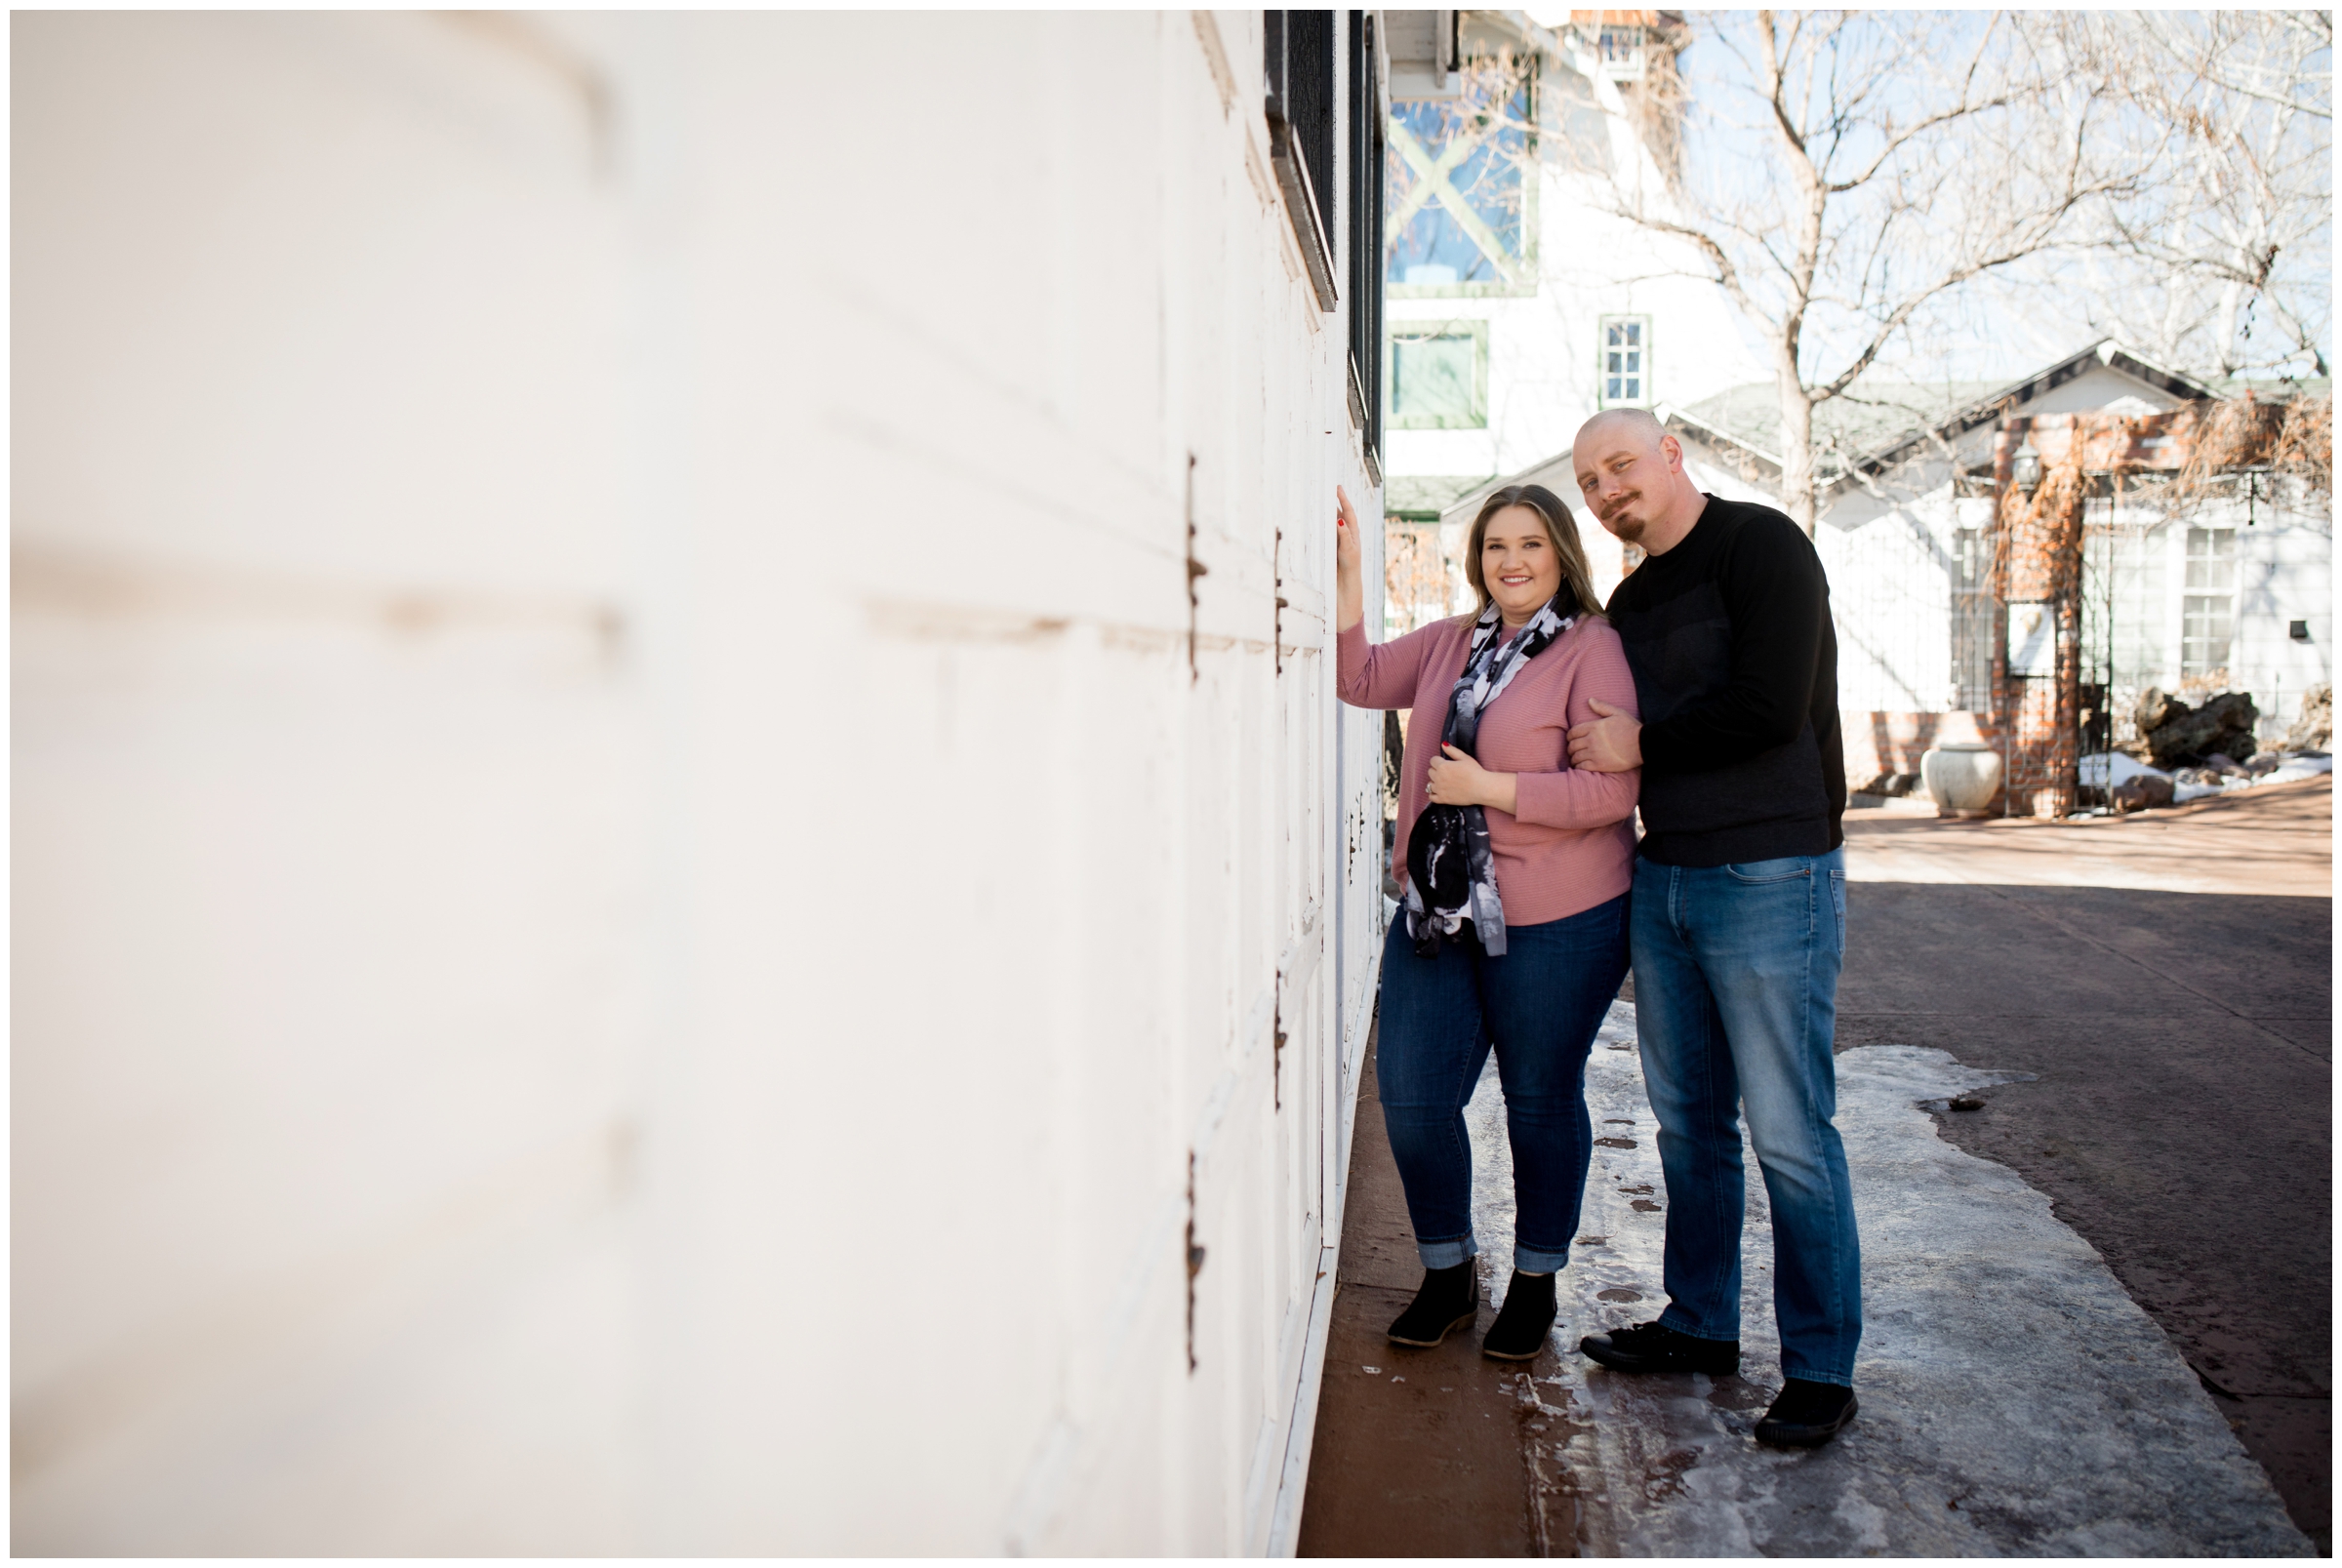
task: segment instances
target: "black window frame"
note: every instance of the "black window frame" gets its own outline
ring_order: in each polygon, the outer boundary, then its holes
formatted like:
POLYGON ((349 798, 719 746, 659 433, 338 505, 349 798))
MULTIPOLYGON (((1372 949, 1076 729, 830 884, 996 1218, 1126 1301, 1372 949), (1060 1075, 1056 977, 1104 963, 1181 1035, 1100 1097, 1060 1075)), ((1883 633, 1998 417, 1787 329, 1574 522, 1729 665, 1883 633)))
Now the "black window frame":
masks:
POLYGON ((1362 432, 1369 467, 1379 483, 1384 394, 1384 244, 1387 116, 1381 102, 1379 58, 1382 45, 1375 13, 1349 12, 1349 163, 1347 183, 1350 302, 1349 335, 1352 412, 1362 432))
POLYGON ((1335 13, 1312 11, 1264 11, 1265 112, 1269 128, 1272 160, 1312 285, 1322 311, 1332 312, 1338 305, 1334 251, 1335 107, 1337 87, 1335 13))

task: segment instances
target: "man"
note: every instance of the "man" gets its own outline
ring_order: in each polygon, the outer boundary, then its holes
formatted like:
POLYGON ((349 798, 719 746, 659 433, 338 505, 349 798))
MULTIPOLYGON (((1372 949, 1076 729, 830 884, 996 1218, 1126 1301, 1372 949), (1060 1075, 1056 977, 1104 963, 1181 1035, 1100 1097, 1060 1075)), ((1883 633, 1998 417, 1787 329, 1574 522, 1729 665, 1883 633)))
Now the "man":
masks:
POLYGON ((1635 679, 1641 722, 1604 704, 1569 734, 1571 765, 1602 772, 1642 768, 1640 840, 1632 891, 1631 946, 1641 1053, 1666 1181, 1665 1310, 1656 1321, 1584 1339, 1582 1350, 1618 1372, 1737 1372, 1744 1193, 1739 1116, 1743 1106, 1771 1204, 1783 1388, 1755 1433, 1760 1441, 1793 1447, 1824 1444, 1856 1414, 1851 1373, 1861 1326, 1858 1242, 1850 1184, 1835 1115, 1833 1034, 1843 937, 1843 767, 1837 708, 1836 649, 1824 572, 1812 543, 1779 510, 1704 495, 1685 472, 1680 445, 1644 410, 1610 410, 1586 422, 1574 443, 1575 470, 1587 503, 1609 533, 1646 553, 1606 606, 1635 679))

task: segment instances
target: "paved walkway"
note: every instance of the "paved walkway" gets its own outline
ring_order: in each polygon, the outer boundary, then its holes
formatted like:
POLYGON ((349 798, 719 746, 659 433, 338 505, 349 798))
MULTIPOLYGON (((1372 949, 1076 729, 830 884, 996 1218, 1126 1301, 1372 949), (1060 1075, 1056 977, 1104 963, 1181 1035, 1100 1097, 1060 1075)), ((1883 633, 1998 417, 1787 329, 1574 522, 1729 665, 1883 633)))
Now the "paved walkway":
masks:
POLYGON ((2130 819, 1953 824, 1887 812, 1849 813, 1849 958, 1840 993, 1839 1049, 1885 1042, 1941 1049, 1963 1061, 2034 1073, 2034 1080, 1980 1092, 1981 1111, 1937 1118, 1958 1147, 2005 1166, 2045 1196, 2170 1338, 2314 1540, 2331 1547, 2331 782, 2265 787, 2130 819))
MULTIPOLYGON (((2119 823, 1946 824, 1890 811, 1849 817, 1856 887, 1841 1027, 1841 1110, 1862 1207, 1870 1324, 1859 1370, 1865 1413, 1839 1443, 1810 1456, 1760 1451, 1746 1435, 1776 1385, 1765 1231, 1751 1225, 1743 1378, 1635 1380, 1594 1369, 1571 1349, 1579 1334, 1655 1310, 1663 1200, 1626 1001, 1611 1015, 1588 1076, 1602 1146, 1554 1344, 1524 1376, 1477 1357, 1476 1341, 1402 1353, 1380 1335, 1420 1277, 1368 1083, 1302 1541, 1304 1554, 2296 1553, 2311 1551, 2266 1478, 2277 1472, 2299 1520, 2322 1536, 2325 1439, 2295 1419, 2327 1409, 2330 915, 2330 789, 2319 783, 2119 823), (2254 1379, 2206 1377, 2206 1350, 2254 1379), (1980 1113, 1940 1109, 1955 1095, 1985 1101, 1980 1113)), ((1500 1260, 1510 1242, 1509 1179, 1493 1072, 1473 1106, 1482 1246, 1500 1260)))

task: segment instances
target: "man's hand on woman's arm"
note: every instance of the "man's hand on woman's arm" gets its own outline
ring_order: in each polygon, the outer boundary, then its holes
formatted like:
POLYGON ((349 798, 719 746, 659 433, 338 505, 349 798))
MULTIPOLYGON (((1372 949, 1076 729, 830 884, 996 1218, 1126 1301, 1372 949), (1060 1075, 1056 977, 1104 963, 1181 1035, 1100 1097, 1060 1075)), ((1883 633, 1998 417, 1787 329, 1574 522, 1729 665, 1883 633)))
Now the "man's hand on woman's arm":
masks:
POLYGON ((1611 704, 1595 699, 1589 704, 1598 717, 1569 728, 1567 740, 1570 764, 1575 768, 1595 772, 1619 773, 1638 768, 1643 763, 1639 744, 1640 724, 1635 718, 1611 704))
POLYGON ((1343 488, 1337 485, 1336 492, 1339 509, 1337 524, 1337 632, 1345 632, 1359 623, 1363 616, 1362 557, 1358 519, 1353 506, 1343 488))

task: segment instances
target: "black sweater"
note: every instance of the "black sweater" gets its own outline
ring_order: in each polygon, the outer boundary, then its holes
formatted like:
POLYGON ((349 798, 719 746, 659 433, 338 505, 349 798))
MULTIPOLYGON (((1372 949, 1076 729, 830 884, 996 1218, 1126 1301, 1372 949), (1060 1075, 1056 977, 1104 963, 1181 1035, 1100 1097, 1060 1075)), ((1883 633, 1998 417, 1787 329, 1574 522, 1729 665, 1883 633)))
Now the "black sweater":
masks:
POLYGON ((1642 713, 1641 855, 1662 865, 1708 866, 1824 853, 1839 845, 1846 793, 1836 687, 1837 651, 1826 578, 1814 545, 1786 515, 1772 508, 1710 497, 1692 531, 1671 551, 1647 558, 1613 593, 1606 610, 1625 646, 1642 713))

